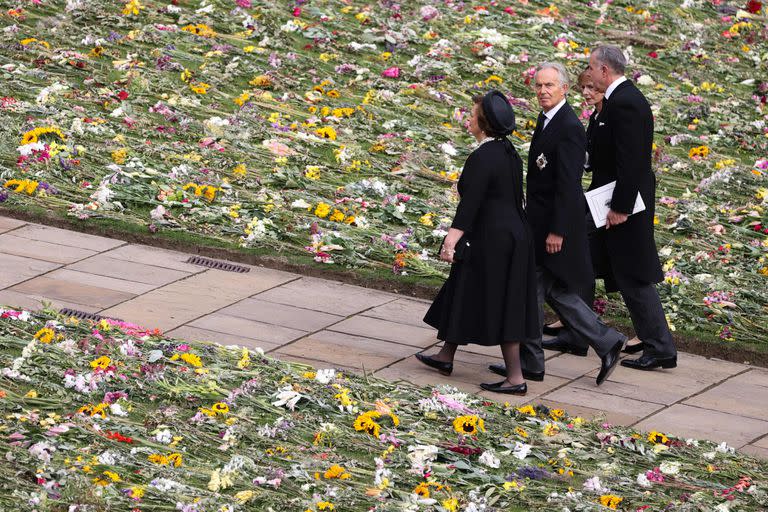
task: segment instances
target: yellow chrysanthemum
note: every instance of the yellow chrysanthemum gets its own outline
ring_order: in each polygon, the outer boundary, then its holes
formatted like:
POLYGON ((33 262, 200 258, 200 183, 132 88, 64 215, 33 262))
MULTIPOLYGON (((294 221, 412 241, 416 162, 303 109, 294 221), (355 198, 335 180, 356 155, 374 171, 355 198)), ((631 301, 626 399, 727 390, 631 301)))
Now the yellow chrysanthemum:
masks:
POLYGON ((345 480, 351 478, 351 474, 347 472, 342 466, 338 465, 332 465, 323 475, 325 479, 338 479, 345 480))
POLYGON ((600 504, 613 510, 617 509, 617 506, 624 500, 621 497, 613 495, 602 495, 600 498, 600 504))
POLYGON ((323 218, 327 217, 331 210, 331 206, 325 203, 319 203, 315 209, 314 214, 318 217, 323 218))
POLYGON ((196 368, 202 367, 202 362, 199 356, 191 353, 183 353, 180 357, 183 361, 187 363, 196 368))
POLYGON ((107 356, 102 356, 90 362, 90 366, 95 369, 98 368, 104 370, 108 368, 112 363, 111 359, 107 356))

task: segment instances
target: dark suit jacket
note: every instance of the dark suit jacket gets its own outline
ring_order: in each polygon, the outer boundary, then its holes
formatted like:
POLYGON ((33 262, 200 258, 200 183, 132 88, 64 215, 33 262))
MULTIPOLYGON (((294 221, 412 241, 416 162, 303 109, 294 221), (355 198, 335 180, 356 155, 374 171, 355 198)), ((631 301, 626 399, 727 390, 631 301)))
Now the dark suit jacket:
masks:
POLYGON ((587 241, 586 227, 584 219, 585 201, 581 184, 586 150, 586 137, 583 125, 569 104, 565 103, 545 128, 537 126, 529 149, 527 179, 527 215, 533 230, 537 264, 546 268, 568 288, 575 289, 592 282, 593 276, 587 241), (562 250, 554 254, 546 253, 546 238, 551 232, 564 237, 562 250))
POLYGON ((590 190, 616 180, 617 184, 611 202, 611 208, 616 212, 631 213, 638 191, 647 207, 645 211, 630 216, 624 224, 607 229, 600 228, 593 237, 592 254, 598 275, 605 277, 608 288, 613 289, 622 284, 626 287, 659 282, 663 277, 653 234, 653 223, 655 208, 655 176, 652 170, 653 116, 647 100, 632 82, 628 80, 618 86, 604 104, 595 128, 591 158, 593 179, 590 190))

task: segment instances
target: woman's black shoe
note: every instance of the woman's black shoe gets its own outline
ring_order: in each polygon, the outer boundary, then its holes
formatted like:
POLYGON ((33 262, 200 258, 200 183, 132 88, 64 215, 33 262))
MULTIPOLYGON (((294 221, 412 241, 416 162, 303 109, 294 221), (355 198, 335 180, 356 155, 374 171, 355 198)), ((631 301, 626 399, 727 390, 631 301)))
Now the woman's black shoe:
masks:
POLYGON ((453 362, 447 362, 439 361, 429 356, 424 354, 419 353, 414 355, 418 360, 424 364, 437 370, 443 375, 450 376, 452 372, 453 368, 453 362))
POLYGON ((636 344, 630 345, 626 345, 622 351, 623 352, 629 354, 634 354, 640 352, 644 350, 644 344, 645 343, 641 342, 636 344))
POLYGON ((552 327, 549 325, 544 325, 543 328, 543 334, 553 336, 557 336, 560 332, 562 329, 562 327, 552 327))
POLYGON ((518 385, 505 385, 507 380, 490 384, 481 382, 480 387, 485 390, 497 393, 509 394, 522 396, 527 394, 527 383, 523 383, 518 385))

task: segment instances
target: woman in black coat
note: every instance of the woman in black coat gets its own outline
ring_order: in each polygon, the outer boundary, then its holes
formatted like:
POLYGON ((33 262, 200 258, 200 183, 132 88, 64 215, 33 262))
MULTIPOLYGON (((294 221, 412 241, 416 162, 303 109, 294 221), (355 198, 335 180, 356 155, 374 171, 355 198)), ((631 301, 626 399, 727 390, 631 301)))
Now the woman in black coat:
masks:
POLYGON ((482 97, 476 97, 468 128, 479 144, 467 159, 457 187, 461 198, 450 230, 443 243, 440 258, 452 263, 450 274, 423 320, 438 330, 437 338, 446 342, 435 356, 415 355, 421 362, 449 376, 452 371, 454 355, 458 346, 471 343, 488 346, 500 345, 507 369, 506 380, 491 384, 481 384, 482 389, 511 394, 524 395, 527 391, 520 364, 520 343, 539 336, 535 265, 532 238, 523 207, 522 161, 507 137, 515 128, 514 113, 506 98, 499 91, 493 91, 482 97))

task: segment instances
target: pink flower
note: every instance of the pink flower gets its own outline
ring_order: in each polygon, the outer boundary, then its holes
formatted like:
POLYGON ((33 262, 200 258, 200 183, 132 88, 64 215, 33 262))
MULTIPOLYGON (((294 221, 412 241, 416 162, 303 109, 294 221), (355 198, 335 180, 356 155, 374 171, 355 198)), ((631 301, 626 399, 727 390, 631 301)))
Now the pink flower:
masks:
POLYGON ((382 72, 382 76, 384 77, 395 78, 399 78, 400 74, 400 68, 398 67, 390 67, 382 72))

